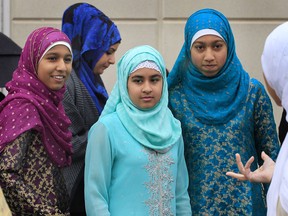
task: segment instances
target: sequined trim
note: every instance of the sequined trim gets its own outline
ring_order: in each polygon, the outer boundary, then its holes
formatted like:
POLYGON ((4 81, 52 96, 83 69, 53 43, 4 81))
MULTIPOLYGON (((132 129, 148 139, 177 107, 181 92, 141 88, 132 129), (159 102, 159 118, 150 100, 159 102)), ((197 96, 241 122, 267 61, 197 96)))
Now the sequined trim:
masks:
POLYGON ((148 164, 144 167, 150 175, 149 182, 145 182, 145 185, 148 190, 150 197, 146 202, 145 200, 145 205, 149 207, 149 216, 174 216, 171 208, 171 201, 174 197, 172 191, 172 185, 171 185, 174 181, 173 176, 171 170, 171 166, 175 163, 173 159, 170 154, 166 153, 166 154, 157 153, 157 152, 145 149, 145 152, 148 156, 148 164))

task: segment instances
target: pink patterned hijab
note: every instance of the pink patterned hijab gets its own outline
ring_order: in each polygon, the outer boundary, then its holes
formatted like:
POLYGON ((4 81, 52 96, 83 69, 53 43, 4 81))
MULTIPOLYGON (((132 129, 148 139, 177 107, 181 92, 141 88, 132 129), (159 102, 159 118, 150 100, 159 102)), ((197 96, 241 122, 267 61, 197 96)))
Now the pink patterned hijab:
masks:
POLYGON ((26 131, 33 129, 41 133, 43 145, 53 162, 60 167, 62 167, 70 164, 72 151, 71 139, 72 135, 68 128, 71 123, 69 119, 65 114, 62 102, 65 86, 61 89, 57 91, 53 91, 38 79, 37 72, 38 64, 42 56, 50 49, 52 44, 59 43, 66 46, 71 50, 69 38, 64 33, 57 29, 50 27, 43 27, 33 31, 28 37, 20 58, 17 69, 14 71, 12 80, 7 83, 6 87, 8 94, 4 100, 0 104, 0 153, 4 149, 7 144, 13 141, 20 135, 26 131))

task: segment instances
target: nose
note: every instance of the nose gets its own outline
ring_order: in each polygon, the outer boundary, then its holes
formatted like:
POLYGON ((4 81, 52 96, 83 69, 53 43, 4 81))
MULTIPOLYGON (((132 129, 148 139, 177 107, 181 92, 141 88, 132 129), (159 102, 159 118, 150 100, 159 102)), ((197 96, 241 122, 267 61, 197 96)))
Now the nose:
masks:
POLYGON ((152 91, 152 89, 150 84, 147 80, 146 82, 144 82, 142 91, 145 93, 151 93, 152 91))
POLYGON ((63 58, 61 61, 60 59, 57 65, 57 70, 59 71, 63 71, 67 70, 67 66, 63 58))
POLYGON ((115 53, 114 53, 110 55, 109 58, 109 63, 111 64, 115 64, 115 53))
POLYGON ((209 61, 209 62, 214 60, 214 54, 213 50, 209 48, 209 49, 206 50, 204 59, 205 61, 209 61))

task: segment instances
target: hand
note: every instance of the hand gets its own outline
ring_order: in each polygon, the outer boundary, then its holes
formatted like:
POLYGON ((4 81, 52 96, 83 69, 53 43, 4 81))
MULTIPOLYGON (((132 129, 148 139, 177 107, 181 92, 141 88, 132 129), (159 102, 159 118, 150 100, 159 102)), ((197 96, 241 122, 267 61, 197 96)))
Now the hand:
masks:
POLYGON ((272 178, 273 172, 274 172, 275 162, 263 151, 261 154, 261 158, 262 158, 264 162, 262 166, 257 169, 253 172, 251 171, 250 167, 254 160, 253 156, 248 160, 244 167, 239 154, 237 152, 236 157, 236 162, 240 173, 228 172, 227 171, 226 175, 237 179, 241 181, 245 181, 247 180, 251 182, 253 182, 270 183, 272 178))

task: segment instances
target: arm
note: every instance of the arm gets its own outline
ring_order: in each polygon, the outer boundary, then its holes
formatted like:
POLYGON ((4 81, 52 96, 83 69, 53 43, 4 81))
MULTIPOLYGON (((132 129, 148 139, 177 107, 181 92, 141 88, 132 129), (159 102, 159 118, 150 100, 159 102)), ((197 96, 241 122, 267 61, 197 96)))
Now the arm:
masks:
POLYGON ((88 143, 86 152, 85 165, 85 187, 84 191, 85 195, 85 200, 86 212, 88 216, 95 216, 93 215, 110 216, 109 207, 109 189, 111 178, 112 160, 110 143, 107 130, 105 126, 101 122, 97 122, 91 129, 88 136, 88 143))
POLYGON ((9 194, 6 198, 8 203, 12 207, 11 209, 15 208, 20 209, 23 205, 25 209, 31 209, 34 214, 41 215, 56 215, 54 214, 63 215, 60 210, 55 206, 49 206, 49 203, 43 202, 40 196, 36 193, 35 189, 28 185, 23 178, 21 174, 21 170, 25 160, 28 147, 35 139, 41 139, 37 135, 33 135, 30 130, 20 136, 11 143, 7 145, 1 154, 0 161, 0 180, 3 191, 5 187, 5 194, 9 194))
POLYGON ((261 166, 253 172, 251 171, 250 167, 254 160, 254 159, 253 155, 247 162, 244 166, 241 160, 241 156, 238 154, 236 154, 236 162, 240 173, 231 172, 227 172, 226 175, 237 179, 241 181, 245 181, 247 180, 251 182, 271 183, 272 176, 274 171, 275 163, 265 152, 262 152, 261 155, 262 159, 264 162, 262 166, 261 166))
MULTIPOLYGON (((262 166, 264 162, 261 155, 263 151, 273 160, 275 161, 279 152, 280 148, 275 121, 274 122, 273 110, 271 102, 269 97, 263 85, 258 81, 252 81, 256 87, 254 109, 254 134, 255 146, 257 154, 257 159, 255 158, 257 162, 258 167, 262 166)), ((269 184, 263 184, 266 193, 268 190, 269 184)))
POLYGON ((65 110, 66 115, 68 116, 72 123, 69 129, 72 133, 73 137, 72 139, 73 151, 73 161, 84 160, 87 142, 87 138, 88 132, 90 128, 98 119, 99 115, 97 110, 86 88, 76 74, 77 73, 73 70, 70 76, 66 82, 66 90, 64 96, 63 103, 65 110))
POLYGON ((261 166, 264 162, 261 155, 263 151, 273 160, 275 161, 279 152, 280 148, 277 132, 277 130, 274 118, 272 105, 269 97, 263 85, 259 82, 254 85, 259 85, 257 88, 255 103, 254 114, 254 120, 255 124, 254 129, 255 145, 258 157, 258 165, 261 166))
POLYGON ((190 216, 192 215, 191 210, 190 199, 188 193, 188 188, 189 180, 188 173, 185 160, 184 157, 184 145, 182 137, 181 136, 180 141, 178 155, 177 175, 176 190, 176 215, 179 216, 190 216))

